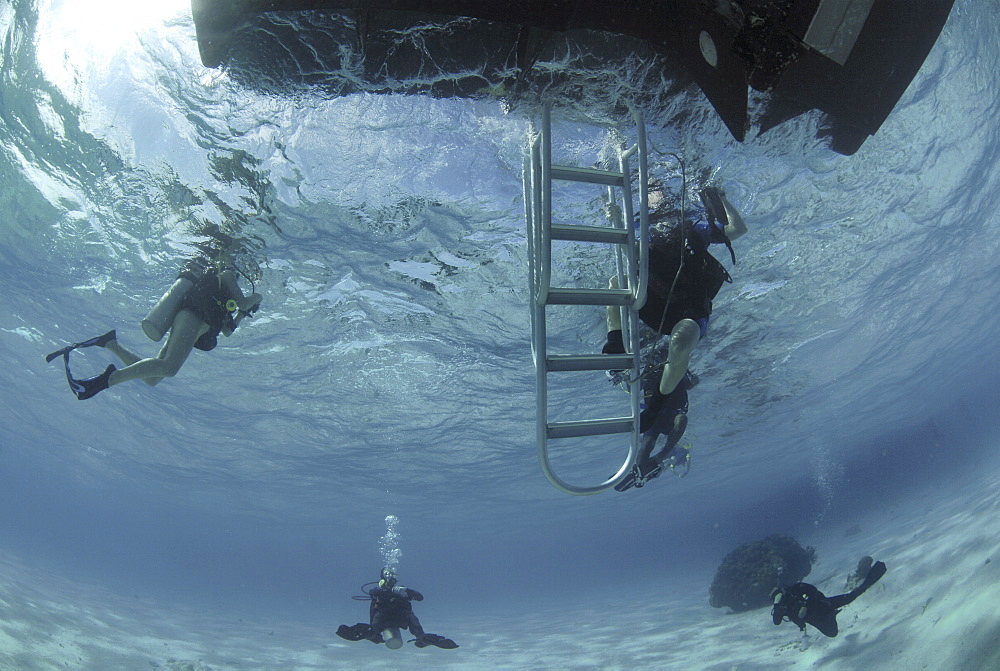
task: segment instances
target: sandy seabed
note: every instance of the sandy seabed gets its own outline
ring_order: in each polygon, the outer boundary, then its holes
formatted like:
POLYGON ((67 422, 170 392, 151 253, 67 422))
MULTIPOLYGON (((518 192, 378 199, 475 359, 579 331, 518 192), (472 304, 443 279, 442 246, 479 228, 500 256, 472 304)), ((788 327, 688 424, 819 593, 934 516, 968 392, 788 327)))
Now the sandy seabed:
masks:
POLYGON ((349 643, 332 634, 339 622, 314 626, 174 608, 115 593, 103 587, 73 583, 9 557, 0 560, 0 669, 163 669, 169 671, 232 669, 703 669, 734 671, 795 668, 839 669, 970 670, 1000 669, 1000 582, 997 578, 1000 537, 1000 484, 990 475, 984 483, 950 499, 916 499, 863 520, 864 535, 823 543, 811 538, 822 556, 809 578, 828 594, 840 593, 856 559, 853 548, 865 546, 890 568, 884 579, 840 614, 841 635, 831 640, 810 628, 804 635, 792 625, 772 626, 767 610, 728 615, 707 605, 707 588, 688 592, 644 590, 646 601, 631 597, 615 601, 601 596, 586 608, 524 605, 523 615, 515 618, 481 613, 457 612, 424 624, 430 630, 453 638, 462 645, 458 650, 417 649, 409 644, 397 652, 365 642, 349 643))

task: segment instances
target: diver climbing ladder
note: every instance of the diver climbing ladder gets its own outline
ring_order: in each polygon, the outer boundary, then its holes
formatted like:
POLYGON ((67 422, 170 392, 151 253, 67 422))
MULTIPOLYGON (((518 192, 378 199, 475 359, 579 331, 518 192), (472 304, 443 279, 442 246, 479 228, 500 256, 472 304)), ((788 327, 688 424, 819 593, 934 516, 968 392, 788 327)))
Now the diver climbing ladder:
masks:
POLYGON ((647 160, 644 122, 636 109, 632 113, 636 126, 636 144, 619 152, 619 171, 551 164, 551 104, 543 109, 541 128, 532 140, 524 162, 524 198, 528 233, 532 350, 536 373, 536 433, 538 456, 543 473, 553 486, 566 493, 576 495, 596 494, 611 489, 631 472, 638 452, 640 383, 636 374, 639 368, 639 310, 645 302, 648 272, 647 160), (631 411, 630 416, 549 422, 548 373, 601 370, 628 370, 631 411), (551 305, 620 306, 626 354, 548 354, 545 308, 551 305), (630 434, 628 455, 621 467, 611 478, 597 485, 579 486, 569 484, 555 474, 550 463, 548 448, 550 440, 611 434, 630 434), (619 288, 564 288, 552 286, 552 241, 568 241, 609 244, 615 255, 619 288), (606 187, 611 204, 620 203, 609 227, 552 222, 552 194, 553 180, 592 184, 606 187), (630 162, 634 156, 638 164, 638 236, 633 231, 634 209, 630 162))

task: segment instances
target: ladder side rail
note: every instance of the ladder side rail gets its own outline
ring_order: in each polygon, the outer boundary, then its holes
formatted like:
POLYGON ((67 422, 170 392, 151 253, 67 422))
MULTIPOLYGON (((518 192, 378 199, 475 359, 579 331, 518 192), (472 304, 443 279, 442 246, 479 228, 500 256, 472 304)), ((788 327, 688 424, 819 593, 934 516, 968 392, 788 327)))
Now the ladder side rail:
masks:
POLYGON ((641 421, 641 413, 640 402, 643 392, 640 373, 642 369, 640 335, 640 322, 637 309, 634 304, 627 307, 627 313, 629 328, 629 346, 633 357, 632 368, 634 372, 629 383, 630 400, 633 422, 628 459, 628 467, 630 471, 635 464, 639 453, 641 421))
POLYGON ((529 277, 529 298, 530 302, 529 317, 532 340, 531 344, 533 361, 536 367, 539 363, 537 351, 535 298, 537 294, 538 270, 538 252, 536 242, 537 219, 536 214, 537 198, 534 193, 535 181, 535 173, 533 169, 534 148, 537 143, 537 139, 533 139, 529 145, 529 149, 524 158, 522 172, 522 181, 525 215, 527 227, 526 236, 528 249, 529 277))
POLYGON ((547 367, 545 361, 547 355, 545 313, 545 305, 540 303, 534 303, 532 309, 535 313, 535 327, 532 338, 538 342, 539 351, 536 357, 536 440, 539 461, 543 472, 552 484, 559 488, 550 467, 548 457, 547 378, 547 367))
POLYGON ((636 144, 639 179, 638 191, 639 195, 639 216, 640 220, 639 235, 639 280, 635 295, 634 310, 640 310, 645 304, 647 294, 649 270, 648 266, 649 246, 648 167, 648 158, 646 132, 643 118, 640 112, 633 108, 632 113, 635 121, 637 132, 637 140, 636 144))
MULTIPOLYGON (((626 176, 621 193, 622 210, 625 217, 624 224, 629 231, 628 243, 625 247, 623 265, 627 265, 628 287, 633 293, 633 300, 622 308, 623 339, 628 337, 628 350, 633 356, 632 369, 635 373, 629 381, 630 405, 633 426, 630 437, 628 454, 626 463, 627 471, 631 471, 635 464, 639 451, 642 384, 638 374, 641 369, 641 357, 640 332, 638 311, 641 306, 636 304, 635 297, 638 292, 642 268, 638 267, 640 262, 635 233, 633 227, 635 220, 630 175, 630 158, 636 151, 637 145, 620 153, 620 167, 622 174, 626 176)), ((645 215, 640 203, 640 218, 645 215)))
POLYGON ((621 287, 629 289, 633 296, 633 301, 638 288, 639 264, 638 252, 635 237, 634 226, 635 216, 631 182, 629 178, 630 170, 629 156, 633 153, 630 149, 621 152, 619 158, 621 173, 626 175, 621 194, 621 202, 625 225, 629 231, 628 241, 625 251, 628 266, 627 273, 628 284, 621 287))
POLYGON ((552 258, 551 241, 552 200, 551 119, 551 103, 546 103, 543 109, 540 143, 539 200, 540 207, 537 246, 541 254, 541 268, 538 292, 536 300, 543 305, 547 302, 548 292, 551 285, 551 262, 552 258))
MULTIPOLYGON (((540 435, 538 444, 539 448, 539 458, 543 474, 555 488, 565 493, 578 496, 584 496, 602 493, 612 488, 620 482, 631 472, 635 457, 630 447, 629 457, 612 477, 598 485, 588 486, 578 486, 569 484, 556 475, 552 468, 548 457, 546 437, 540 435)), ((544 430, 547 428, 542 426, 540 430, 544 430)))
MULTIPOLYGON (((628 350, 632 355, 632 368, 636 373, 629 382, 630 404, 633 426, 630 438, 626 469, 630 471, 635 464, 639 451, 640 433, 640 400, 642 392, 642 383, 637 374, 641 369, 641 358, 640 331, 638 313, 639 306, 635 304, 635 295, 638 291, 637 266, 639 262, 636 246, 635 234, 631 229, 634 220, 633 203, 630 180, 626 176, 621 195, 621 210, 624 214, 624 225, 629 231, 628 243, 623 250, 618 248, 617 261, 620 281, 626 266, 627 285, 633 293, 633 300, 621 308, 622 314, 623 340, 628 343, 628 350)), ((628 176, 630 172, 629 158, 636 152, 636 145, 620 153, 620 166, 622 174, 628 176)))
MULTIPOLYGON (((536 269, 535 274, 535 285, 533 289, 532 299, 536 300, 543 287, 543 265, 546 260, 551 261, 551 255, 542 246, 543 237, 541 224, 542 212, 542 184, 541 161, 541 136, 538 135, 531 147, 531 172, 533 237, 535 253, 534 261, 536 269)), ((548 280, 545 284, 547 294, 548 280)))
MULTIPOLYGON (((619 223, 628 233, 628 244, 616 247, 616 264, 620 287, 627 287, 635 293, 635 272, 637 260, 635 246, 635 235, 632 229, 634 217, 630 184, 630 174, 629 157, 636 151, 636 145, 620 154, 620 169, 624 177, 621 193, 621 206, 617 211, 619 223)), ((641 371, 638 308, 632 300, 629 305, 620 306, 624 342, 628 343, 628 350, 632 355, 632 371, 641 371)), ((632 470, 639 452, 640 406, 641 383, 635 374, 629 384, 630 398, 630 407, 633 424, 629 442, 629 450, 624 468, 626 473, 632 470)), ((613 195, 609 188, 609 196, 613 195)))
MULTIPOLYGON (((623 228, 628 232, 628 227, 624 222, 614 189, 608 186, 607 191, 612 227, 623 228)), ((623 245, 616 245, 614 249, 615 255, 615 268, 619 287, 629 287, 626 276, 627 260, 625 257, 623 245)), ((623 340, 628 341, 630 329, 627 306, 620 306, 612 309, 618 309, 623 330, 623 340)))
POLYGON ((543 201, 544 180, 542 150, 547 130, 544 124, 541 132, 531 145, 530 166, 531 200, 531 219, 533 226, 528 237, 535 253, 529 261, 533 267, 533 283, 531 287, 531 305, 532 351, 535 365, 536 403, 536 441, 540 457, 544 454, 543 472, 547 461, 548 422, 547 411, 547 333, 545 308, 551 276, 551 242, 544 233, 543 212, 545 205, 543 201))
MULTIPOLYGON (((641 306, 636 304, 635 296, 639 293, 643 268, 640 265, 640 254, 637 248, 636 234, 633 229, 635 219, 633 207, 633 195, 631 187, 631 181, 627 176, 621 194, 622 209, 625 213, 626 225, 629 229, 628 243, 624 251, 628 268, 629 289, 633 292, 633 300, 622 308, 623 339, 627 338, 628 350, 633 356, 632 368, 635 372, 628 383, 630 396, 630 406, 633 425, 630 437, 628 459, 628 470, 632 469, 639 453, 642 382, 638 374, 641 369, 641 349, 638 311, 641 306)), ((620 169, 625 176, 631 175, 630 159, 636 152, 638 144, 620 153, 620 169)), ((646 214, 640 202, 640 220, 646 214)), ((638 245, 642 242, 642 231, 640 230, 638 245)))
MULTIPOLYGON (((635 371, 641 371, 639 335, 639 318, 638 311, 644 306, 647 295, 649 271, 649 241, 648 166, 647 143, 644 120, 638 109, 632 108, 632 114, 636 127, 636 139, 635 150, 637 155, 638 171, 639 219, 638 246, 638 283, 632 304, 629 310, 630 322, 632 326, 631 340, 635 371)), ((639 400, 642 394, 642 380, 637 373, 630 383, 632 409, 634 422, 630 455, 633 466, 638 456, 641 429, 639 400)))

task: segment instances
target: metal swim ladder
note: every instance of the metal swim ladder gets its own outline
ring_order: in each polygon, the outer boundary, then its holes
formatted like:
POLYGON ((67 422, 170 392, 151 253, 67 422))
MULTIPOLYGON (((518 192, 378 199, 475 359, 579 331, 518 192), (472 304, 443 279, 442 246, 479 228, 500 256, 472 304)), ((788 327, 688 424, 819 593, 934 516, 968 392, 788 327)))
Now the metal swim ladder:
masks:
POLYGON ((529 254, 529 276, 531 300, 532 353, 536 372, 536 432, 538 456, 543 473, 553 486, 570 495, 589 495, 607 491, 623 480, 631 471, 638 453, 641 386, 637 373, 639 369, 639 309, 645 304, 648 275, 648 232, 647 163, 645 128, 641 114, 633 109, 632 114, 636 127, 636 144, 619 152, 619 171, 569 166, 553 165, 551 155, 551 103, 544 107, 540 131, 532 140, 524 161, 523 182, 529 254), (631 416, 552 422, 548 421, 548 373, 599 370, 628 370, 631 416), (626 354, 549 354, 547 350, 546 309, 548 305, 621 306, 624 338, 626 354), (620 469, 608 480, 594 486, 574 486, 555 475, 549 460, 548 443, 551 439, 630 433, 628 454, 620 469), (560 288, 551 286, 552 244, 554 240, 611 244, 615 255, 619 288, 560 288), (610 226, 552 223, 552 180, 587 183, 606 187, 610 204, 620 203, 620 210, 610 226), (630 161, 634 155, 638 163, 639 236, 632 232, 634 213, 630 161))

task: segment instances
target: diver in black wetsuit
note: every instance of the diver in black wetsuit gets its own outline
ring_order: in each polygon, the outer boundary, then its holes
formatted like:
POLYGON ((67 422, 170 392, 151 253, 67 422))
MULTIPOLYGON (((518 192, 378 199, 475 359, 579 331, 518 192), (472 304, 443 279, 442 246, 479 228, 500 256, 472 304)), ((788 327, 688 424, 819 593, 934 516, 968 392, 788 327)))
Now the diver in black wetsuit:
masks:
POLYGON ((807 624, 817 628, 824 636, 835 637, 839 632, 836 617, 840 609, 852 602, 880 579, 886 572, 886 565, 879 560, 873 564, 860 584, 848 593, 835 596, 827 597, 813 585, 806 583, 796 583, 783 587, 777 587, 772 590, 771 594, 774 605, 772 611, 772 621, 776 625, 787 619, 804 631, 807 624))
MULTIPOLYGON (((712 302, 724 283, 732 281, 725 268, 708 250, 712 244, 725 244, 735 264, 732 241, 744 235, 748 229, 738 210, 728 201, 723 190, 710 185, 701 191, 706 219, 696 223, 683 218, 681 222, 669 223, 674 214, 657 204, 667 202, 661 186, 651 190, 649 201, 651 226, 648 257, 649 281, 646 301, 639 311, 641 320, 658 334, 670 333, 670 359, 664 364, 660 384, 660 393, 669 395, 686 375, 691 355, 700 339, 706 335, 712 310, 712 302)), ((608 337, 602 353, 625 353, 620 308, 610 305, 607 310, 608 337)), ((612 277, 608 288, 618 288, 618 277, 612 277)))
POLYGON ((431 645, 446 649, 453 649, 459 646, 450 639, 434 634, 425 633, 412 608, 411 601, 423 601, 423 596, 417 591, 397 584, 397 580, 394 571, 388 567, 383 569, 378 583, 368 591, 362 586, 365 595, 354 598, 372 601, 369 611, 370 624, 361 623, 351 626, 341 624, 336 633, 342 638, 353 641, 368 640, 374 643, 385 643, 386 647, 397 650, 404 644, 399 630, 406 629, 416 638, 412 640, 417 648, 422 648, 431 645))
MULTIPOLYGON (((718 187, 708 186, 700 192, 705 209, 705 220, 696 223, 681 217, 682 221, 670 223, 675 214, 669 211, 662 186, 654 184, 649 199, 650 215, 649 284, 646 302, 639 311, 639 318, 658 336, 669 331, 669 357, 661 356, 663 371, 654 385, 643 381, 644 395, 649 401, 641 417, 642 445, 632 472, 614 487, 618 492, 641 486, 658 475, 669 458, 671 467, 688 462, 689 454, 671 455, 687 427, 687 391, 697 384, 698 378, 687 370, 691 355, 698 342, 707 332, 713 300, 724 283, 732 280, 725 268, 708 250, 711 244, 725 244, 735 264, 732 241, 744 235, 748 229, 740 214, 718 187), (666 445, 655 457, 651 455, 659 435, 666 435, 666 445)), ((625 353, 621 308, 610 305, 607 309, 608 336, 602 352, 606 354, 625 353)), ((618 277, 611 277, 609 288, 618 288, 618 277)), ((620 371, 608 371, 613 381, 618 379, 620 371)))

